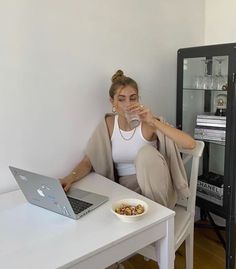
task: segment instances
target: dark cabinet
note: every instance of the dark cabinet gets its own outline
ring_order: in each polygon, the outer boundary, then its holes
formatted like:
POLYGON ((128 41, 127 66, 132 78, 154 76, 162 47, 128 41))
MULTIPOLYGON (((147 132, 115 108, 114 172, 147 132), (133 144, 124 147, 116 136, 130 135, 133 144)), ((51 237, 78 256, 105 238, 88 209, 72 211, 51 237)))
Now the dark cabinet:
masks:
POLYGON ((218 215, 226 220, 226 225, 225 229, 226 235, 225 245, 226 253, 226 262, 225 269, 234 268, 235 246, 235 217, 236 169, 236 89, 235 85, 236 75, 236 43, 223 44, 179 49, 177 55, 177 127, 192 135, 196 139, 205 141, 205 147, 200 167, 198 183, 197 199, 196 204, 200 207, 202 214, 211 218, 211 213, 218 215))

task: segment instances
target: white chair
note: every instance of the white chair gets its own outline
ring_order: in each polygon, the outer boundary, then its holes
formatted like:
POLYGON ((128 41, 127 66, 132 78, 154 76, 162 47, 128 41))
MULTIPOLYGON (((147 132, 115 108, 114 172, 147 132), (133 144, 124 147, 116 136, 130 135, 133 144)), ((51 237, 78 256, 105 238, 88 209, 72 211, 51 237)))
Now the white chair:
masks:
MULTIPOLYGON (((173 210, 175 211, 175 251, 179 248, 181 244, 185 241, 185 253, 186 269, 193 269, 193 249, 194 227, 195 205, 198 174, 199 164, 199 160, 202 154, 204 147, 204 142, 200 141, 196 141, 196 147, 192 150, 180 150, 183 154, 183 162, 186 168, 187 163, 192 160, 192 163, 189 174, 189 186, 191 195, 188 199, 184 200, 179 200, 177 204, 173 210)), ((159 259, 157 258, 154 243, 138 251, 138 253, 144 256, 145 258, 150 259, 157 261, 159 259)))

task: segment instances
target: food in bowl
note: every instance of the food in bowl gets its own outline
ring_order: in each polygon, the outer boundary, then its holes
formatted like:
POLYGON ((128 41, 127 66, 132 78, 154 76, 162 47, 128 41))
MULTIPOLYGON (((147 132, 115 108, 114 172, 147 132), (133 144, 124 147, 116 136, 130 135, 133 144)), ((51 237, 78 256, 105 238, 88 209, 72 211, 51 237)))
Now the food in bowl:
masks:
POLYGON ((120 206, 116 208, 115 207, 115 212, 121 215, 138 215, 144 213, 145 209, 144 208, 141 204, 135 205, 124 204, 126 203, 122 204, 120 205, 122 206, 120 206))
POLYGON ((121 220, 127 222, 133 222, 138 220, 144 217, 146 214, 148 210, 148 204, 144 201, 139 199, 131 198, 127 198, 129 199, 124 199, 117 201, 112 204, 112 212, 121 220))

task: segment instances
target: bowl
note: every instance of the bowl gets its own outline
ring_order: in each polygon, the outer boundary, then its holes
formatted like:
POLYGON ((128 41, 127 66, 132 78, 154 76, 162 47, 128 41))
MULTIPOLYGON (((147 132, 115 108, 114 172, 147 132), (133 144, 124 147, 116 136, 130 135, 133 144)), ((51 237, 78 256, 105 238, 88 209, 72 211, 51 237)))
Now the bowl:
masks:
POLYGON ((123 199, 115 202, 112 204, 112 212, 121 220, 125 222, 133 222, 142 219, 146 214, 148 210, 148 204, 142 200, 138 199, 128 198, 127 199, 123 199), (128 213, 129 213, 133 212, 133 215, 119 214, 121 213, 116 212, 117 210, 123 208, 123 206, 127 206, 126 209, 128 206, 128 213), (141 212, 139 210, 139 209, 143 210, 142 214, 137 212, 141 212), (136 207, 141 204, 141 208, 136 207), (133 209, 135 206, 138 211, 133 209), (137 213, 134 216, 134 211, 137 213), (130 209, 131 211, 131 212, 129 211, 130 209))

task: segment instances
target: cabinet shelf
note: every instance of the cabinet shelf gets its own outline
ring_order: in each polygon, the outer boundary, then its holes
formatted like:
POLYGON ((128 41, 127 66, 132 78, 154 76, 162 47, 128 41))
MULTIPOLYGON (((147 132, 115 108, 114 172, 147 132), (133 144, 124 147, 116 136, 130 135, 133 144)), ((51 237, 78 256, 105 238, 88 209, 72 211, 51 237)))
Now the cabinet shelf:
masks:
POLYGON ((220 92, 227 93, 228 90, 224 90, 212 89, 206 89, 192 88, 183 88, 183 91, 200 91, 215 92, 220 92))
POLYGON ((198 137, 197 141, 198 140, 209 143, 218 145, 223 146, 225 146, 225 142, 221 141, 223 142, 219 141, 216 141, 204 139, 199 139, 198 137))
POLYGON ((204 209, 210 212, 212 212, 212 213, 225 219, 227 218, 227 214, 223 209, 222 211, 222 206, 216 204, 210 201, 207 201, 207 203, 206 203, 206 199, 200 198, 202 197, 197 197, 196 205, 201 208, 205 207, 204 208, 204 209))

